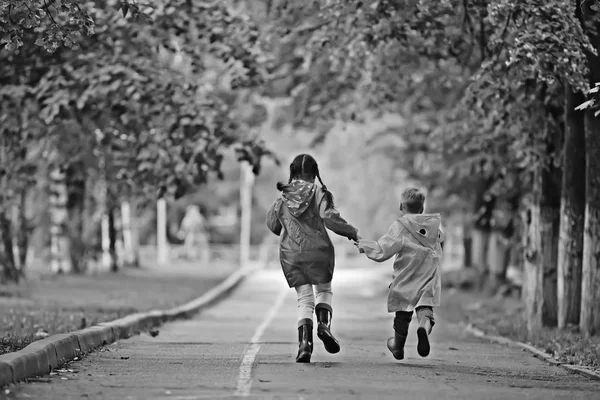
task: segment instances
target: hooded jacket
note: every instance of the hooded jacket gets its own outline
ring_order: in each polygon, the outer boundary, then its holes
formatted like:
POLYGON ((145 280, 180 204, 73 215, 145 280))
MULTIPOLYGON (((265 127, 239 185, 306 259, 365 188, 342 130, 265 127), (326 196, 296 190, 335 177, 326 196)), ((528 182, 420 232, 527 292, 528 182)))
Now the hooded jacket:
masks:
POLYGON ((317 284, 331 282, 333 275, 335 254, 333 245, 326 231, 326 227, 339 235, 352 239, 357 239, 357 229, 344 220, 333 206, 328 209, 324 191, 314 183, 301 180, 294 180, 289 184, 283 185, 281 194, 267 213, 266 224, 271 231, 280 237, 280 260, 283 271, 289 286, 296 287, 305 284, 317 284))
POLYGON ((440 273, 440 266, 442 251, 441 247, 444 237, 441 227, 441 214, 406 214, 393 223, 386 234, 377 241, 359 240, 358 248, 374 261, 383 262, 395 255, 393 279, 389 287, 388 298, 388 312, 405 311, 411 311, 420 306, 438 307, 440 303, 441 282, 440 273))

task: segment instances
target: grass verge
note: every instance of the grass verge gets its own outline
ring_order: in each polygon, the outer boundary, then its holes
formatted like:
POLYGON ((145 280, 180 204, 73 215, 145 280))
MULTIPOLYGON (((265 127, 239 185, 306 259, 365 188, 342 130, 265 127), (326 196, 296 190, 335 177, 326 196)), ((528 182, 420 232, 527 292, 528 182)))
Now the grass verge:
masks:
POLYGON ((17 286, 0 286, 0 354, 17 351, 34 341, 58 333, 65 333, 122 317, 132 313, 174 307, 198 297, 225 279, 234 269, 230 263, 211 263, 210 267, 201 268, 196 265, 178 262, 164 268, 153 267, 138 269, 124 269, 116 273, 101 273, 94 275, 80 275, 54 276, 47 273, 32 273, 29 279, 17 286))
POLYGON ((443 305, 440 311, 444 314, 444 318, 450 322, 460 322, 469 323, 489 334, 503 336, 519 342, 527 343, 553 356, 557 361, 570 364, 590 367, 600 369, 600 336, 586 337, 580 333, 575 326, 565 330, 559 330, 555 328, 545 328, 533 337, 528 339, 526 324, 523 314, 523 306, 520 300, 514 297, 500 298, 487 298, 479 294, 450 289, 444 295, 443 305))

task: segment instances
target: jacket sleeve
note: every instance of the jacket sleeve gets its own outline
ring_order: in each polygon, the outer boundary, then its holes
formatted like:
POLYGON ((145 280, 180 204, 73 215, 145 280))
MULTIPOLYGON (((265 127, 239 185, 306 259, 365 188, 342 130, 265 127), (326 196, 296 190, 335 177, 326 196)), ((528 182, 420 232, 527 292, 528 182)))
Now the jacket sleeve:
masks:
POLYGON ((275 235, 279 236, 282 229, 282 225, 278 217, 279 208, 281 204, 281 200, 278 198, 267 213, 266 220, 266 225, 275 235))
POLYGON ((334 207, 328 208, 327 210, 327 204, 322 197, 319 204, 319 213, 324 222, 326 228, 341 236, 347 237, 348 239, 357 240, 358 230, 346 221, 334 207))
POLYGON ((390 227, 387 233, 376 241, 364 240, 360 240, 358 244, 359 251, 364 252, 369 259, 379 262, 382 262, 387 260, 401 251, 403 246, 404 240, 400 233, 402 228, 398 222, 394 222, 390 227))

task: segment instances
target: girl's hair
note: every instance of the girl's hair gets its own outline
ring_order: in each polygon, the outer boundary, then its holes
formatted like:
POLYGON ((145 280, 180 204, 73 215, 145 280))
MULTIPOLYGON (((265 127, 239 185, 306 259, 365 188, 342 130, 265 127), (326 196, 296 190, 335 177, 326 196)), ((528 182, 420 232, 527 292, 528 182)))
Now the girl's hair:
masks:
MULTIPOLYGON (((332 193, 327 188, 320 176, 318 165, 315 159, 311 156, 307 154, 300 154, 294 158, 289 168, 290 172, 288 184, 292 182, 293 179, 305 177, 310 179, 317 178, 321 185, 324 192, 324 196, 327 202, 327 209, 334 207, 334 201, 332 193)), ((278 182, 277 187, 278 191, 282 191, 285 184, 282 182, 278 182)))

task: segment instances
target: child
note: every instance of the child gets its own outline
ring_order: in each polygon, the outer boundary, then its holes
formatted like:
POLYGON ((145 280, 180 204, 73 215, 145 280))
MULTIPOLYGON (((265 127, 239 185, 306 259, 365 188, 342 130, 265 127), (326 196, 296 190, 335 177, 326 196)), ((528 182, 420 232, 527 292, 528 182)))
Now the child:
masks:
POLYGON ((267 215, 266 224, 273 233, 280 236, 280 262, 289 287, 294 287, 298 296, 298 321, 299 347, 296 362, 306 363, 310 362, 313 349, 313 312, 316 312, 318 324, 317 335, 323 342, 327 352, 336 353, 340 351, 340 344, 332 334, 330 328, 332 312, 332 293, 331 284, 334 267, 334 248, 325 228, 354 241, 359 239, 357 229, 345 221, 335 209, 332 195, 323 184, 316 161, 309 154, 299 154, 291 164, 288 184, 278 182, 277 187, 282 193, 275 201, 267 215), (321 187, 315 185, 315 177, 319 180, 321 187), (313 289, 314 284, 316 293, 316 307, 313 289))
POLYGON ((392 223, 387 234, 376 241, 360 240, 356 243, 359 251, 374 261, 383 262, 395 255, 393 280, 389 287, 388 300, 388 312, 395 312, 394 325, 395 336, 387 341, 387 346, 395 358, 401 361, 404 357, 404 346, 407 338, 409 325, 412 319, 413 309, 416 311, 419 327, 417 331, 418 341, 417 351, 420 356, 425 357, 430 353, 429 335, 434 324, 433 307, 439 306, 441 286, 439 266, 442 252, 441 247, 444 238, 441 229, 441 214, 424 214, 425 195, 418 188, 409 188, 402 193, 400 207, 400 218, 392 223))

